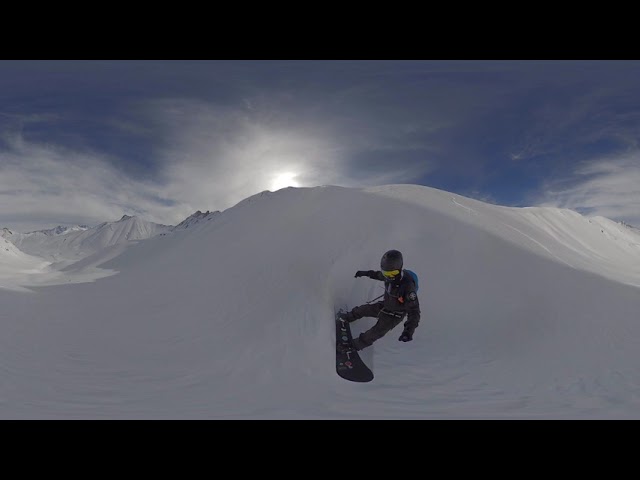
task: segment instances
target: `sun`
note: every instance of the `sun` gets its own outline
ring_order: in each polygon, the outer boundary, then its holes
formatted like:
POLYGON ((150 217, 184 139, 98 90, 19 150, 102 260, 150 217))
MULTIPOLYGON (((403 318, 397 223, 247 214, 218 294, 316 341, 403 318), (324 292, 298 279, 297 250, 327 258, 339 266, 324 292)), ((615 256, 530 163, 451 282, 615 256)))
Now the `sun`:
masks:
POLYGON ((275 191, 285 188, 290 187, 299 187, 299 183, 294 180, 297 176, 297 174, 290 172, 278 173, 273 179, 270 190, 275 191))

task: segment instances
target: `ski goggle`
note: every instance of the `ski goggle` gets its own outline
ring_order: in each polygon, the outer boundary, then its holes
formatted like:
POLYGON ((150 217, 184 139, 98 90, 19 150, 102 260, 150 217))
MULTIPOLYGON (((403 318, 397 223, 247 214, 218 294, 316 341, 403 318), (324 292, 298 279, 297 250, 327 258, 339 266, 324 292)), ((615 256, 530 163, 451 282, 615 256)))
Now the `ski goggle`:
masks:
POLYGON ((393 278, 397 276, 400 272, 399 270, 394 270, 390 271, 382 271, 383 276, 387 278, 393 278))

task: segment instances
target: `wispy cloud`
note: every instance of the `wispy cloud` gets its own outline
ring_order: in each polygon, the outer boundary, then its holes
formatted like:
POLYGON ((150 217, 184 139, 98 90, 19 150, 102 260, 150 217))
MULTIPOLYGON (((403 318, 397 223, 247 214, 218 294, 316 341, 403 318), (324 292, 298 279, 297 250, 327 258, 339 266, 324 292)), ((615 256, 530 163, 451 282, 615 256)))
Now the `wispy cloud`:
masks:
MULTIPOLYGON (((117 218, 123 214, 134 214, 159 223, 176 224, 196 210, 223 210, 253 194, 290 185, 303 187, 330 184, 348 186, 359 186, 410 181, 416 174, 416 170, 400 164, 396 169, 358 169, 357 174, 348 162, 354 148, 335 134, 335 126, 320 122, 295 120, 255 108, 231 108, 188 99, 149 101, 139 104, 134 116, 113 123, 152 143, 153 165, 148 176, 127 174, 123 159, 92 151, 81 151, 53 143, 28 141, 20 129, 5 129, 0 146, 0 223, 18 229, 20 224, 51 226, 63 223, 80 223, 93 224, 117 218)), ((392 152, 394 145, 380 143, 378 148, 392 152)))
MULTIPOLYGON (((408 171, 407 165, 399 165, 397 169, 387 167, 383 173, 374 168, 353 170, 354 148, 343 131, 337 132, 339 127, 323 118, 310 118, 267 108, 259 109, 253 104, 245 102, 246 109, 233 108, 185 99, 174 99, 146 103, 144 108, 149 117, 155 119, 158 141, 157 159, 164 165, 162 179, 164 192, 174 201, 200 208, 207 205, 217 208, 226 208, 254 193, 274 188, 282 175, 289 175, 297 186, 310 186, 330 184, 348 186, 361 186, 384 182, 405 181, 422 172, 408 171)), ((369 144, 368 149, 393 150, 394 142, 381 143, 375 145, 369 144)))
POLYGON ((538 203, 542 206, 553 206, 572 209, 591 215, 598 215, 627 222, 636 225, 640 225, 640 151, 635 151, 620 156, 604 158, 585 162, 576 169, 572 177, 550 182, 545 189, 544 198, 538 203))
POLYGON ((159 180, 162 192, 170 199, 189 208, 207 208, 224 209, 255 193, 277 187, 277 180, 287 174, 297 186, 308 186, 336 182, 341 178, 340 151, 320 128, 302 124, 297 125, 283 124, 277 119, 265 118, 259 113, 183 99, 155 101, 145 105, 146 114, 151 118, 157 137, 156 158, 161 165, 159 180))
POLYGON ((25 229, 27 225, 49 225, 61 223, 94 223, 115 219, 124 213, 149 215, 159 220, 169 217, 170 207, 162 201, 156 186, 132 180, 112 166, 108 159, 92 154, 76 152, 55 145, 27 143, 19 132, 3 135, 5 147, 0 153, 0 219, 10 219, 16 222, 6 226, 25 229))

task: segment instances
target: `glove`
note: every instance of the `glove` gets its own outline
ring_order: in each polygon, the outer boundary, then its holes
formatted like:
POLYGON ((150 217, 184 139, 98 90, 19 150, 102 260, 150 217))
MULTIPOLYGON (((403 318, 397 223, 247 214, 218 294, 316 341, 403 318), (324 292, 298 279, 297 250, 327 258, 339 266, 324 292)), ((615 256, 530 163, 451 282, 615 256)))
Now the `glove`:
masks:
POLYGON ((405 329, 402 334, 399 338, 398 340, 403 342, 407 342, 412 340, 413 333, 405 329))
POLYGON ((356 278, 362 277, 367 275, 367 272, 363 271, 357 271, 355 275, 355 279, 356 278))

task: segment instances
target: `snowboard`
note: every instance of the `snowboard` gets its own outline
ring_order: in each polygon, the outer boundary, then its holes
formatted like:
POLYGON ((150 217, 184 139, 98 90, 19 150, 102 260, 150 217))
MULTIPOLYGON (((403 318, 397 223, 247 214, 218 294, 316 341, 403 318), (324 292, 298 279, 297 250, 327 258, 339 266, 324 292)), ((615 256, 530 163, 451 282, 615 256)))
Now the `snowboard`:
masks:
POLYGON ((352 339, 352 335, 349 323, 339 318, 339 314, 344 310, 340 310, 335 314, 336 330, 336 371, 339 376, 349 381, 358 382, 370 382, 374 377, 373 373, 361 359, 356 350, 352 348, 343 352, 338 350, 338 345, 349 345, 352 339))

